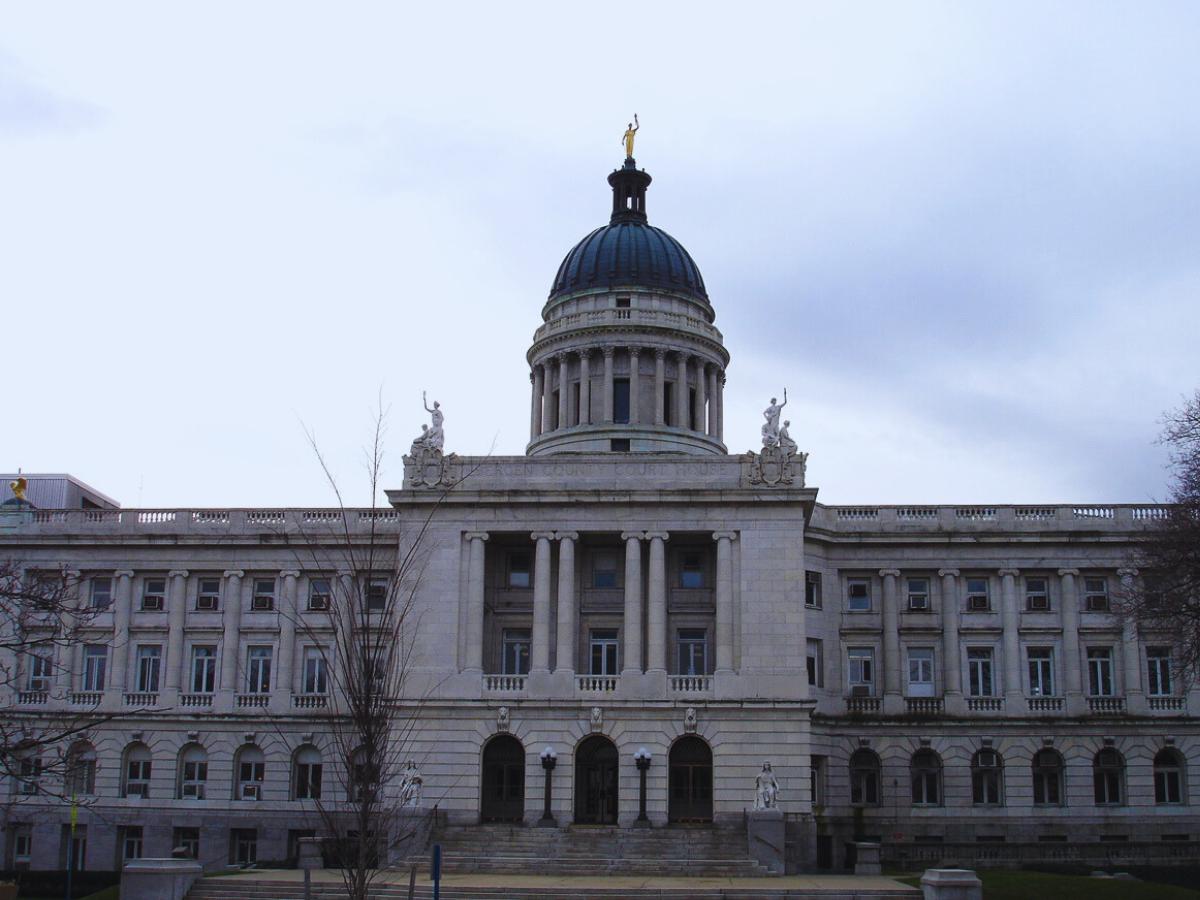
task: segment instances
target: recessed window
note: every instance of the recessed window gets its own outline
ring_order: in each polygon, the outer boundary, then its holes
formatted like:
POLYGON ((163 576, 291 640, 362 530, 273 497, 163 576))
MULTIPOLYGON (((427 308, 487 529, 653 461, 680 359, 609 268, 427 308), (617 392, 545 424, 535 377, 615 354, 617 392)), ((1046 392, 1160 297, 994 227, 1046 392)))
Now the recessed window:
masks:
POLYGON ((618 574, 616 554, 609 552, 598 552, 593 556, 592 575, 592 587, 598 589, 614 589, 618 587, 618 574))
POLYGON ((1053 654, 1053 649, 1044 647, 1040 648, 1027 648, 1027 656, 1030 697, 1055 696, 1053 654))
POLYGON ((818 609, 822 608, 821 575, 819 572, 807 571, 805 579, 805 605, 810 608, 818 609))
POLYGON ((1048 611, 1050 607, 1050 602, 1048 586, 1048 579, 1041 577, 1029 577, 1025 581, 1026 610, 1031 611, 1048 611))
POLYGON ((589 636, 590 675, 618 675, 617 661, 618 647, 618 634, 617 629, 591 629, 589 636))
POLYGON ((105 690, 108 652, 107 646, 101 645, 88 645, 84 647, 82 690, 89 692, 96 692, 105 690))
POLYGON ((181 850, 186 857, 194 860, 199 859, 200 843, 200 830, 196 827, 175 827, 173 834, 173 847, 181 850))
POLYGON ((929 578, 906 578, 908 609, 912 611, 928 611, 930 607, 929 578))
POLYGON ((847 582, 847 610, 852 611, 871 611, 870 579, 865 578, 849 578, 847 582))
POLYGON ((302 673, 303 679, 302 688, 305 695, 322 695, 327 693, 328 687, 328 663, 324 650, 320 647, 311 646, 305 648, 302 673))
POLYGON ((523 551, 509 553, 508 558, 507 585, 510 589, 527 589, 531 587, 532 581, 532 562, 530 553, 523 551))
POLYGON ((626 439, 610 439, 610 452, 631 452, 630 439, 624 438, 626 439))
POLYGON ((216 654, 216 647, 212 645, 198 645, 192 647, 191 689, 193 693, 204 694, 210 694, 214 692, 217 659, 216 654))
POLYGON ((818 687, 823 687, 823 648, 822 641, 818 639, 808 638, 806 642, 807 646, 806 661, 808 682, 809 686, 818 687))
POLYGON ((700 589, 705 587, 705 574, 704 557, 702 553, 693 551, 682 552, 680 559, 680 587, 687 589, 700 589))
POLYGON ((264 694, 271 692, 271 672, 273 652, 273 648, 268 646, 258 646, 248 648, 247 655, 247 692, 251 694, 264 694))
POLYGON ((972 779, 973 801, 975 805, 997 806, 1002 804, 1002 761, 1000 756, 994 749, 986 748, 976 752, 972 761, 972 779))
POLYGON ((933 750, 923 749, 913 754, 910 767, 912 794, 912 804, 920 806, 931 806, 940 804, 941 792, 941 760, 933 750))
POLYGON ((621 309, 627 309, 631 308, 631 297, 616 297, 616 308, 621 309))
POLYGON ((1162 647, 1148 647, 1147 652, 1147 681, 1148 693, 1152 696, 1168 696, 1172 694, 1172 673, 1170 649, 1162 647))
POLYGON ((253 582, 252 609, 256 611, 269 611, 274 609, 276 583, 274 578, 256 578, 253 582))
POLYGON ((90 601, 93 609, 104 609, 109 607, 112 602, 112 581, 111 577, 96 577, 91 580, 91 588, 90 601))
POLYGON ((908 648, 908 696, 915 697, 930 697, 934 695, 934 682, 933 667, 934 663, 933 650, 929 648, 908 648))
POLYGON ((1056 806, 1061 805, 1063 794, 1063 762, 1061 757, 1054 749, 1046 748, 1034 754, 1032 766, 1033 800, 1035 806, 1056 806))
POLYGON ((630 380, 626 378, 615 378, 613 382, 613 408, 614 422, 620 424, 626 424, 630 422, 630 380))
POLYGON ((510 675, 528 675, 530 664, 531 634, 530 629, 520 628, 507 628, 502 630, 502 673, 510 675))
POLYGON ((368 612, 382 612, 386 609, 389 590, 389 579, 385 577, 371 577, 366 579, 365 590, 366 607, 368 612))
POLYGON ((870 749, 859 749, 850 756, 850 797, 852 805, 877 805, 879 801, 880 763, 878 756, 870 749))
POLYGON ((162 655, 162 645, 138 645, 137 650, 137 691, 144 693, 157 693, 159 689, 162 655))
POLYGON ((852 647, 847 650, 848 659, 847 678, 851 696, 868 696, 872 694, 874 681, 873 665, 874 657, 874 648, 852 647))
POLYGON ((968 648, 967 652, 968 662, 968 687, 969 695, 973 697, 988 697, 993 696, 994 689, 993 674, 993 648, 968 648))
POLYGON ((988 579, 975 577, 966 579, 967 609, 971 611, 990 611, 990 601, 988 587, 988 579))
POLYGON ((682 628, 677 630, 677 674, 693 676, 708 674, 708 649, 707 630, 703 628, 682 628))
POLYGON ((1165 748, 1157 753, 1153 761, 1154 777, 1155 803, 1161 805, 1184 803, 1184 776, 1185 768, 1182 759, 1175 749, 1165 748))
POLYGON ((1102 577, 1084 577, 1085 607, 1088 611, 1103 612, 1109 610, 1109 598, 1106 579, 1102 577))
POLYGON ((143 611, 162 611, 165 606, 166 579, 161 577, 146 578, 143 584, 143 589, 141 607, 143 611))
POLYGON ((220 579, 216 577, 204 577, 199 579, 196 609, 204 611, 216 611, 219 607, 220 585, 220 579))
POLYGON ((1089 685, 1089 693, 1096 697, 1107 697, 1114 696, 1113 665, 1111 648, 1088 648, 1087 654, 1089 685))
POLYGON ((1097 805, 1121 805, 1123 801, 1124 762, 1120 753, 1114 748, 1108 747, 1099 751, 1093 759, 1094 800, 1097 805))
POLYGON ((326 578, 312 578, 309 582, 308 607, 309 611, 321 611, 328 610, 330 606, 331 588, 330 580, 326 578))

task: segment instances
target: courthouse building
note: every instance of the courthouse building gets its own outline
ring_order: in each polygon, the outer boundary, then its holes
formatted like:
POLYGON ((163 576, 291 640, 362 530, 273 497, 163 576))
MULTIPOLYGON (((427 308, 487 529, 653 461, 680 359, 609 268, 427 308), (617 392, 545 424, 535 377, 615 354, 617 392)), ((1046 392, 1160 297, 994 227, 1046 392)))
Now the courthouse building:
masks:
MULTIPOLYGON (((1118 846, 1144 859, 1196 854, 1200 825, 1189 791, 1200 784, 1200 693, 1175 676, 1166 637, 1121 625, 1111 606, 1140 576, 1128 567, 1133 543, 1162 513, 1156 506, 1105 505, 824 506, 773 400, 760 434, 726 434, 723 390, 731 356, 716 325, 722 298, 709 296, 697 265, 678 241, 646 220, 647 174, 630 160, 611 175, 612 219, 577 243, 560 265, 526 356, 531 374, 530 439, 524 456, 456 456, 451 408, 444 453, 440 410, 428 438, 417 441, 385 511, 349 510, 350 530, 361 539, 372 528, 406 549, 426 520, 406 691, 395 708, 423 782, 421 803, 446 827, 505 822, 537 826, 548 785, 555 828, 638 828, 643 768, 646 815, 653 829, 743 829, 763 762, 773 765, 791 869, 841 868, 847 841, 880 839, 886 859, 935 860, 951 850, 957 859, 1067 858, 1081 847, 1118 846), (545 778, 547 749, 558 763, 545 778)), ((32 571, 73 569, 95 607, 94 636, 53 663, 22 657, 6 715, 37 719, 65 709, 113 714, 72 751, 93 764, 75 788, 85 797, 74 853, 93 870, 186 846, 208 865, 292 857, 296 838, 320 829, 311 794, 336 799, 338 758, 328 732, 338 708, 314 642, 337 572, 307 564, 294 539, 340 519, 333 509, 125 509, 94 502, 87 509, 8 505, 0 516, 0 553, 32 571)), ((61 867, 67 858, 68 807, 20 781, 3 811, 6 866, 61 867)))

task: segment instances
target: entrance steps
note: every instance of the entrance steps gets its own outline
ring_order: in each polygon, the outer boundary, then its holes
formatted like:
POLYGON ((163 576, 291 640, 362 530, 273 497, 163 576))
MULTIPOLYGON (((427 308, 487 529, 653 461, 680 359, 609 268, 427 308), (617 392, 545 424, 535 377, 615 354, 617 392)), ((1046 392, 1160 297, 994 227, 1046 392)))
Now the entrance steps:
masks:
POLYGON ((503 825, 445 826, 431 839, 442 846, 444 873, 487 873, 525 875, 665 876, 688 877, 750 877, 770 875, 767 869, 749 857, 743 829, 685 826, 661 828, 622 828, 614 826, 570 826, 564 829, 503 825))

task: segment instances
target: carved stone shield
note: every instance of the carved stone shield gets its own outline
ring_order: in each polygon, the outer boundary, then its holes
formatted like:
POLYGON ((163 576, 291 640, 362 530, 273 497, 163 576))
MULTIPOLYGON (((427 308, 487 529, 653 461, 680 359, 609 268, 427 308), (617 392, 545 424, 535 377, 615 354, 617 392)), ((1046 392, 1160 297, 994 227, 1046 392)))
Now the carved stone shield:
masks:
POLYGON ((750 484, 772 486, 793 484, 792 455, 784 453, 779 447, 764 447, 760 454, 748 453, 750 463, 749 470, 749 480, 750 484))

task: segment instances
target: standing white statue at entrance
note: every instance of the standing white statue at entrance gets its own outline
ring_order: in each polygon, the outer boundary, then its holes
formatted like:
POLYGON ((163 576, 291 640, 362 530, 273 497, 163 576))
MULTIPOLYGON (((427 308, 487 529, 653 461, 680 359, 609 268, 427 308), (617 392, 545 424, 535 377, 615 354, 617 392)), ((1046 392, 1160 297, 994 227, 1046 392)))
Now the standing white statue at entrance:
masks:
POLYGON ((783 403, 777 403, 777 399, 773 397, 768 407, 764 410, 763 414, 766 421, 762 427, 762 444, 764 448, 780 446, 780 420, 781 412, 787 401, 786 387, 783 393, 783 403))
POLYGON ((401 807, 420 807, 423 780, 414 761, 410 760, 403 773, 401 781, 401 807))
POLYGON ((755 810, 760 810, 776 808, 778 801, 779 787, 769 762, 764 762, 762 770, 757 776, 755 782, 755 810))

